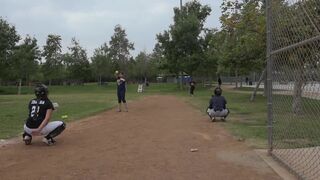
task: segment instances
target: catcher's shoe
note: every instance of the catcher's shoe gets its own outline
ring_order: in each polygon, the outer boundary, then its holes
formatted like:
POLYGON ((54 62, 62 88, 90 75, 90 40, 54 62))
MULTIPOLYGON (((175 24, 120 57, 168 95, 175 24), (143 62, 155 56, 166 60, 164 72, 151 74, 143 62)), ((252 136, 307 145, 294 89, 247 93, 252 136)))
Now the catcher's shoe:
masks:
POLYGON ((56 141, 52 138, 43 138, 42 141, 43 142, 49 146, 53 145, 53 143, 54 145, 56 141))
POLYGON ((215 117, 211 117, 211 121, 214 122, 216 121, 215 117))
POLYGON ((32 136, 26 133, 24 133, 23 136, 23 140, 25 143, 25 145, 30 145, 32 141, 32 136))

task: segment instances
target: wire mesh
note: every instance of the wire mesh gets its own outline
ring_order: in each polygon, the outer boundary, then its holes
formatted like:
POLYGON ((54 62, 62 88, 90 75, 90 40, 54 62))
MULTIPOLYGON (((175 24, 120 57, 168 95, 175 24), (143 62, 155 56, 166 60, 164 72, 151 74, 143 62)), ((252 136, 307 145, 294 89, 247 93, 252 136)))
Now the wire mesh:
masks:
POLYGON ((272 112, 273 119, 271 135, 272 139, 272 156, 283 163, 302 179, 320 179, 320 0, 270 0, 269 4, 271 8, 270 16, 268 16, 271 28, 270 32, 272 67, 272 112))

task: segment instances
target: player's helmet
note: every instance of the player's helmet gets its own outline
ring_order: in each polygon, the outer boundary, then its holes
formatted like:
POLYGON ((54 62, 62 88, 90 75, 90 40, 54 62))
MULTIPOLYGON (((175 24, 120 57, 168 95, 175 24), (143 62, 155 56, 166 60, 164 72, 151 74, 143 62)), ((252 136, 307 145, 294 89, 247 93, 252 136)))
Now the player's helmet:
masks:
POLYGON ((215 88, 214 93, 216 96, 221 96, 222 92, 222 89, 220 87, 216 87, 218 88, 215 88))
POLYGON ((34 91, 37 98, 46 98, 48 94, 48 89, 46 85, 42 84, 38 84, 35 88, 35 89, 34 91))

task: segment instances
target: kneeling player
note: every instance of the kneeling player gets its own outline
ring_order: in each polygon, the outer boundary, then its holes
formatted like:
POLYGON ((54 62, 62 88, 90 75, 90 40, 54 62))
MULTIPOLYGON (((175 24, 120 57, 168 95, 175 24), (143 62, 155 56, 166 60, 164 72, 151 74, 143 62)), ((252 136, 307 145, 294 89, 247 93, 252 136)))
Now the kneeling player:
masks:
POLYGON ((23 141, 27 145, 31 144, 32 136, 44 136, 42 141, 48 145, 51 145, 55 143, 54 137, 58 136, 65 128, 65 123, 61 121, 57 121, 49 122, 51 118, 52 113, 54 109, 52 102, 48 98, 48 88, 44 85, 40 84, 35 87, 35 92, 36 98, 31 100, 29 104, 29 114, 24 127, 23 141))

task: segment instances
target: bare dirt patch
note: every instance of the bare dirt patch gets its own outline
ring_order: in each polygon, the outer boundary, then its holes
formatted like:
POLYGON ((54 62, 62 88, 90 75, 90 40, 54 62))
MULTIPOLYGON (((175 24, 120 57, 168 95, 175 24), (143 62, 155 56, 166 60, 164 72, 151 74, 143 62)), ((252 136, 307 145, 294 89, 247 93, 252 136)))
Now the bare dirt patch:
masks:
POLYGON ((31 146, 25 146, 19 139, 11 140, 0 148, 0 169, 1 179, 96 179, 165 180, 192 180, 199 179, 203 180, 222 179, 252 180, 263 179, 281 179, 267 164, 242 142, 238 141, 216 123, 209 122, 207 117, 176 97, 170 96, 151 96, 129 104, 129 112, 118 113, 113 110, 73 123, 68 124, 67 130, 58 138, 55 146, 48 147, 35 138, 31 146), (190 152, 195 148, 199 150, 195 152, 190 152))

